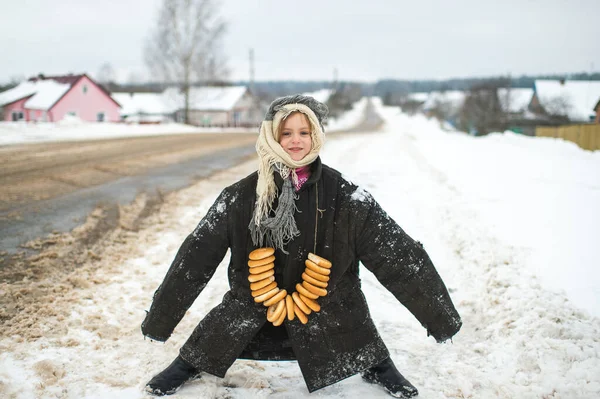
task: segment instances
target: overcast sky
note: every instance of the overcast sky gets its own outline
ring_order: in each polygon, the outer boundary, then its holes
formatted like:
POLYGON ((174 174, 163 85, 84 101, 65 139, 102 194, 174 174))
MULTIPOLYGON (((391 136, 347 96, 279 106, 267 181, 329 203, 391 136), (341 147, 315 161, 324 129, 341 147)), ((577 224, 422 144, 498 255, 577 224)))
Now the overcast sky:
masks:
MULTIPOLYGON (((341 80, 375 81, 383 78, 416 79, 480 76, 600 71, 600 0, 594 0, 429 0, 355 0, 310 0, 296 1, 274 0, 223 0, 222 15, 229 25, 223 45, 234 80, 246 80, 249 75, 248 50, 253 47, 255 54, 255 80, 330 80, 336 67, 341 80)), ((38 73, 57 74, 86 72, 95 75, 103 63, 109 62, 117 71, 121 82, 134 75, 143 80, 147 75, 142 53, 144 41, 155 23, 161 0, 131 0, 109 1, 87 0, 29 0, 25 2, 3 2, 0 15, 0 83, 15 77, 27 77, 38 73)))

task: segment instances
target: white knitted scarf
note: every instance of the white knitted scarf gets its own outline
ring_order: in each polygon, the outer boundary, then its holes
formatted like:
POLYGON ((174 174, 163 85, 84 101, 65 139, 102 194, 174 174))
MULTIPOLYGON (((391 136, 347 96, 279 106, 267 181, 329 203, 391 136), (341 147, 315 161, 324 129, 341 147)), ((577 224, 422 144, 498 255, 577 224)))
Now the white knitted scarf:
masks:
MULTIPOLYGON (((274 200, 278 194, 274 178, 274 173, 279 173, 284 181, 284 187, 292 186, 292 183, 297 183, 297 176, 294 169, 311 164, 318 156, 324 142, 324 134, 318 119, 314 112, 308 106, 301 104, 288 104, 283 106, 275 115, 272 121, 266 120, 262 122, 256 148, 259 157, 258 176, 256 191, 257 197, 253 217, 249 227, 252 233, 252 238, 255 245, 262 246, 265 242, 270 246, 274 246, 282 250, 284 245, 299 234, 298 230, 293 217, 293 207, 292 211, 285 210, 285 214, 280 217, 286 220, 279 222, 277 227, 273 228, 272 223, 268 223, 269 216, 273 209, 274 200), (294 161, 278 142, 279 125, 293 112, 300 112, 307 116, 311 126, 311 150, 302 160, 294 161)), ((279 203, 278 207, 282 205, 283 198, 279 198, 279 203)), ((289 208, 289 200, 286 196, 286 203, 289 208)))

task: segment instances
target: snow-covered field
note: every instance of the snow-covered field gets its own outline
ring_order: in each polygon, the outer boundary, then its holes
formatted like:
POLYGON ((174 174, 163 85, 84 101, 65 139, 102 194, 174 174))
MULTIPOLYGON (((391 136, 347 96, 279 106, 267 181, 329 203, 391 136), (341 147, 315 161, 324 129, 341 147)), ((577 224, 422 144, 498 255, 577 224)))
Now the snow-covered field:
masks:
MULTIPOLYGON (((247 133, 258 134, 258 128, 208 128, 196 127, 177 123, 149 124, 103 123, 84 122, 77 118, 70 117, 55 123, 33 122, 0 122, 0 146, 5 145, 47 142, 62 141, 106 139, 112 138, 146 136, 174 134, 228 133, 247 133)), ((327 132, 340 131, 354 127, 362 121, 367 100, 363 98, 353 106, 352 110, 347 111, 338 118, 329 118, 327 132)))
MULTIPOLYGON (((600 178, 600 152, 589 153, 561 140, 501 134, 480 138, 441 131, 434 122, 400 114, 397 109, 378 107, 387 122, 383 132, 336 138, 326 143, 322 156, 323 162, 342 171, 345 176, 367 189, 411 236, 423 242, 450 290, 465 325, 451 343, 437 345, 413 317, 364 269, 363 286, 374 319, 400 371, 419 389, 421 398, 600 398, 600 323, 599 296, 600 178)), ((41 330, 42 339, 28 339, 27 332, 0 340, 0 398, 141 398, 146 381, 169 364, 198 321, 218 302, 227 288, 225 260, 166 345, 145 340, 138 329, 155 291, 183 239, 191 231, 223 187, 253 171, 253 161, 224 172, 168 197, 162 209, 125 242, 115 243, 107 255, 76 272, 77 288, 61 293, 47 306, 50 316, 45 324, 27 327, 41 330)), ((174 398, 298 398, 321 397, 344 398, 385 398, 390 396, 376 386, 363 383, 358 375, 309 395, 295 362, 236 361, 224 379, 207 375, 186 385, 174 398)))

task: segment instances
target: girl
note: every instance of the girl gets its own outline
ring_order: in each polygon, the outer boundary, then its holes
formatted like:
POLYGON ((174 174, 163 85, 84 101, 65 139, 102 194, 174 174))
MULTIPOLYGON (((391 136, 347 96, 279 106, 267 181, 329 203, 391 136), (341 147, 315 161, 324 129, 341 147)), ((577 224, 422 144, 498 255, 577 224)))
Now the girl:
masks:
POLYGON ((359 262, 375 274, 377 278, 419 321, 439 343, 458 333, 462 323, 444 284, 422 245, 408 236, 383 210, 368 192, 343 178, 339 172, 321 163, 319 155, 324 140, 323 123, 328 111, 326 106, 310 97, 298 95, 276 99, 270 106, 261 127, 256 147, 259 159, 258 171, 224 189, 206 215, 181 246, 163 282, 154 295, 152 306, 142 324, 142 333, 153 340, 166 341, 187 310, 204 288, 229 248, 232 254, 228 268, 229 290, 219 305, 212 309, 198 325, 171 365, 146 384, 147 391, 156 395, 172 394, 187 381, 199 377, 203 371, 222 378, 237 358, 265 360, 297 360, 309 391, 314 391, 361 372, 366 381, 382 385, 392 396, 414 397, 419 392, 397 370, 371 319, 359 279, 359 262))

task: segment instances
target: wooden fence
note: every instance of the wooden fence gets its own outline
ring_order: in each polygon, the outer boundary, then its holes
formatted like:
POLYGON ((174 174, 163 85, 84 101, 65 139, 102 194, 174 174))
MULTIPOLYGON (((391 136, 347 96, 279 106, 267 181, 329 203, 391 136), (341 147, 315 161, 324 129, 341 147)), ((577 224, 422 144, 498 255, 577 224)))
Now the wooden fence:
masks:
POLYGON ((600 124, 580 124, 578 125, 570 125, 555 127, 536 127, 535 135, 542 137, 550 137, 561 138, 575 143, 584 149, 593 151, 600 150, 600 124))

